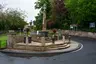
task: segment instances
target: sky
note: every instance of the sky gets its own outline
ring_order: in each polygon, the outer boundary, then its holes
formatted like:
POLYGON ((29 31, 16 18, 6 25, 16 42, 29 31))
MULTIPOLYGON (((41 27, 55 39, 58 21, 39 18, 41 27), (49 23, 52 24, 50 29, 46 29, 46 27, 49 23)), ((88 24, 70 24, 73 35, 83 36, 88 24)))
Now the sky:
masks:
POLYGON ((24 11, 26 12, 24 13, 28 16, 24 19, 27 20, 29 23, 31 20, 35 20, 35 17, 39 11, 40 10, 37 10, 34 8, 35 4, 34 3, 38 0, 0 0, 0 4, 4 4, 6 8, 15 8, 13 9, 19 8, 24 11))

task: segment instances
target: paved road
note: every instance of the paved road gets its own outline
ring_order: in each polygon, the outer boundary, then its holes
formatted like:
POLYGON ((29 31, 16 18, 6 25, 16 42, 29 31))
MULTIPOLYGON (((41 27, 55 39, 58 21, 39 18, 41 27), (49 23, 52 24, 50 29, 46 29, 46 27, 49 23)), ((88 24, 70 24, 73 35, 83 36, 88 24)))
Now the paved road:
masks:
POLYGON ((0 53, 0 64, 95 64, 96 62, 96 40, 94 39, 86 38, 76 37, 72 37, 71 39, 79 42, 83 44, 84 45, 83 49, 77 52, 66 53, 55 56, 49 57, 39 57, 25 58, 19 58, 7 56, 3 54, 0 53))

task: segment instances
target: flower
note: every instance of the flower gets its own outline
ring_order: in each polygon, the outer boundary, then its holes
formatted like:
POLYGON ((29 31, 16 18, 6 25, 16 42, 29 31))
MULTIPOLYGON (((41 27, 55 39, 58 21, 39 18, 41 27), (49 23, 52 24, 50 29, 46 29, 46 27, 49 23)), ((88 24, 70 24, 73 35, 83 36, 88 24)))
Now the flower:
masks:
POLYGON ((56 33, 56 29, 53 29, 53 33, 56 33))

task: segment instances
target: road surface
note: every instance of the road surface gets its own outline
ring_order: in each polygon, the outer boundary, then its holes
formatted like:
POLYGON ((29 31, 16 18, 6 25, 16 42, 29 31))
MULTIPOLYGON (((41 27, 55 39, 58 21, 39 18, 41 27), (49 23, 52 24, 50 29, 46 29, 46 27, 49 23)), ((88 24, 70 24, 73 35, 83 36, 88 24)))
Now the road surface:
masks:
POLYGON ((5 55, 1 53, 0 54, 0 64, 96 64, 96 40, 94 39, 89 38, 75 37, 71 37, 71 39, 83 44, 84 48, 83 46, 83 49, 77 52, 73 52, 67 53, 62 54, 50 57, 36 57, 26 58, 12 57, 5 55))

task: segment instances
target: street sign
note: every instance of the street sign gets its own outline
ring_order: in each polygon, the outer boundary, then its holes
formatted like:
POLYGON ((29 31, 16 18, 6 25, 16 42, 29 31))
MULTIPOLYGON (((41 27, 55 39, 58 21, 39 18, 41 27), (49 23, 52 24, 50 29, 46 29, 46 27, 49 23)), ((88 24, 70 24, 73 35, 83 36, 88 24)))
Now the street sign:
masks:
POLYGON ((95 22, 91 23, 90 23, 89 27, 92 28, 96 27, 95 26, 95 22))
POLYGON ((70 28, 73 29, 74 28, 73 25, 70 25, 70 28))

